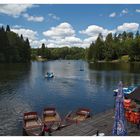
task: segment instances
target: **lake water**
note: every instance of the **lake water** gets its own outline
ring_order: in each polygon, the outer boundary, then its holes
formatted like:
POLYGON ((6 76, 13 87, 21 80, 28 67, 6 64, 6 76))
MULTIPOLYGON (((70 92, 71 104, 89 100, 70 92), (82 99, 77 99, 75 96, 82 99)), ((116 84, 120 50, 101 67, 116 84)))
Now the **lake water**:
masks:
POLYGON ((50 106, 56 108, 63 118, 69 111, 75 110, 80 107, 90 108, 93 114, 99 113, 114 107, 113 89, 117 87, 119 81, 122 80, 125 85, 139 85, 140 81, 140 63, 131 63, 133 64, 125 63, 98 63, 96 64, 92 63, 88 64, 87 62, 81 61, 70 61, 63 60, 59 61, 39 62, 33 62, 30 64, 0 64, 0 135, 6 135, 15 136, 22 135, 22 118, 24 112, 33 111, 37 111, 41 117, 43 109, 50 106), (55 76, 53 79, 45 79, 44 76, 47 71, 54 72, 55 76), (85 71, 80 71, 81 66, 85 71))

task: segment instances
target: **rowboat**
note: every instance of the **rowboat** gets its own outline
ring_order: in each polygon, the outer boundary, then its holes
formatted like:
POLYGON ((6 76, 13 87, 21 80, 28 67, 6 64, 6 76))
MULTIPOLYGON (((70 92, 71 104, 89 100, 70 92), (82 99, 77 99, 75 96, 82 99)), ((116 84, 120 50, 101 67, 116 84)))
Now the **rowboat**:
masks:
POLYGON ((59 127, 61 123, 61 119, 58 113, 55 108, 53 108, 47 107, 49 108, 45 108, 43 112, 43 117, 44 129, 48 131, 52 131, 51 132, 56 130, 60 128, 59 127))
POLYGON ((24 113, 23 120, 23 126, 24 134, 30 136, 38 136, 43 135, 43 125, 40 118, 38 117, 37 112, 26 112, 28 113, 24 113))
POLYGON ((83 121, 90 117, 91 117, 90 110, 85 108, 80 108, 75 112, 73 112, 69 113, 65 119, 68 123, 78 123, 83 121))

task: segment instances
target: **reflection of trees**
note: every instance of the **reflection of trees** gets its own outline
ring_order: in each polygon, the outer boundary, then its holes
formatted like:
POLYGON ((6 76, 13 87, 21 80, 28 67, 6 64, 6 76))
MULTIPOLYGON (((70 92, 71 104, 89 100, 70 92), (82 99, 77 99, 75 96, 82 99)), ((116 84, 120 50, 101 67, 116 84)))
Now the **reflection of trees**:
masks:
POLYGON ((22 126, 20 123, 21 120, 22 122, 22 117, 24 112, 31 110, 30 104, 23 98, 24 96, 23 94, 28 82, 27 83, 30 74, 30 70, 31 64, 0 64, 0 115, 0 135, 22 135, 22 133, 20 133, 20 130, 22 130, 22 126), (8 132, 7 130, 8 127, 8 132))
POLYGON ((0 82, 4 81, 8 81, 6 82, 13 80, 17 80, 19 79, 18 83, 19 82, 21 81, 19 80, 23 78, 24 80, 27 76, 28 77, 30 71, 30 67, 31 65, 29 62, 28 64, 24 63, 23 64, 19 63, 21 64, 0 64, 0 82))
POLYGON ((129 63, 111 63, 103 62, 101 63, 89 63, 89 68, 93 70, 103 71, 103 70, 108 71, 117 70, 115 71, 119 70, 124 71, 128 71, 129 67, 129 63))
POLYGON ((126 85, 135 85, 139 83, 140 83, 140 75, 137 73, 140 73, 139 71, 140 63, 132 63, 134 64, 128 63, 91 63, 89 65, 89 69, 92 71, 89 71, 89 77, 91 84, 95 84, 106 87, 107 89, 110 85, 115 86, 118 82, 118 81, 122 80, 125 86, 126 85))
POLYGON ((130 73, 140 73, 140 63, 130 63, 130 73))

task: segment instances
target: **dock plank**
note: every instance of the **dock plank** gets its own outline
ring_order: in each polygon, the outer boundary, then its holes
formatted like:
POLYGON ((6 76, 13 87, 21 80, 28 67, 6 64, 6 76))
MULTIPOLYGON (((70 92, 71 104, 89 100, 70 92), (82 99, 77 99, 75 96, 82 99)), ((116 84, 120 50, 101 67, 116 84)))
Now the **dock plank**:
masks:
MULTIPOLYGON (((80 123, 74 124, 71 125, 60 130, 56 131, 52 133, 52 136, 92 136, 96 134, 98 129, 99 133, 104 133, 106 137, 107 136, 111 136, 112 134, 112 129, 114 121, 114 110, 112 109, 108 111, 106 111, 104 112, 96 115, 91 118, 84 121, 80 123)), ((134 124, 132 127, 129 123, 128 127, 129 131, 128 130, 128 135, 133 136, 131 135, 140 136, 140 130, 138 130, 134 124)))

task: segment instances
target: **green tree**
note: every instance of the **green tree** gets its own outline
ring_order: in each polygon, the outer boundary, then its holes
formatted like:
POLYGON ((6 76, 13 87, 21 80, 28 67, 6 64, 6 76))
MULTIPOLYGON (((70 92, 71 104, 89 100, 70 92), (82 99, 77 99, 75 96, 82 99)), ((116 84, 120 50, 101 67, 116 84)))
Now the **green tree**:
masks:
POLYGON ((94 61, 101 60, 102 60, 105 58, 104 54, 105 50, 105 47, 102 34, 100 33, 98 36, 97 40, 95 42, 95 46, 93 51, 93 55, 94 61))
POLYGON ((6 30, 6 32, 10 32, 10 27, 11 26, 7 25, 6 30))
POLYGON ((45 52, 45 45, 46 44, 42 43, 41 50, 41 54, 42 58, 45 58, 46 57, 45 52))
POLYGON ((87 51, 87 58, 88 60, 92 60, 94 58, 93 53, 94 53, 94 49, 95 45, 94 42, 92 42, 89 47, 87 51))

